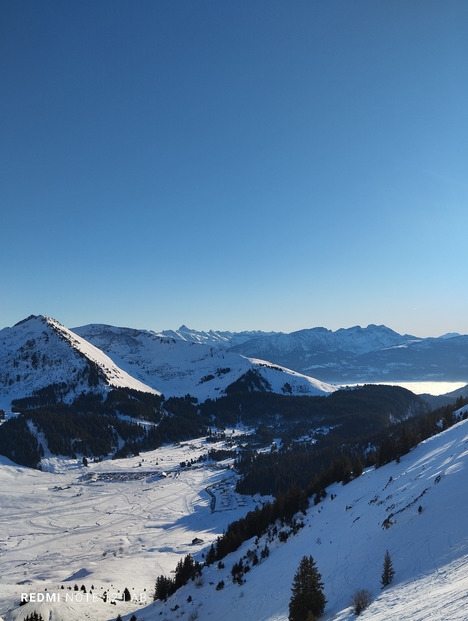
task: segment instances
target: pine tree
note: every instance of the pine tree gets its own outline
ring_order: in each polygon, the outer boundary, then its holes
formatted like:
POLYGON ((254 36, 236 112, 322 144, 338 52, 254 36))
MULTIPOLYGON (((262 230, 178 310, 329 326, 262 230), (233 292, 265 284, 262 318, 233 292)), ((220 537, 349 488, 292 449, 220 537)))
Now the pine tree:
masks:
POLYGON ((361 476, 363 472, 363 465, 359 455, 357 456, 354 462, 353 469, 353 478, 357 478, 361 476))
POLYGON ((386 587, 392 582, 395 572, 393 568, 392 562, 388 549, 385 555, 382 574, 381 579, 382 588, 386 587))
POLYGON ((289 621, 303 621, 307 619, 310 612, 315 618, 320 616, 323 612, 325 607, 326 601, 323 591, 323 583, 312 556, 304 556, 301 561, 294 577, 292 589, 292 595, 289 606, 289 621))
POLYGON ((175 592, 175 585, 173 580, 163 575, 159 575, 156 580, 154 600, 164 600, 175 592))
POLYGON ((264 547, 261 551, 261 558, 264 559, 270 556, 270 552, 269 548, 266 543, 264 547))
POLYGON ((44 621, 43 617, 36 611, 32 611, 34 612, 24 618, 24 621, 44 621))
POLYGON ((211 544, 211 546, 206 556, 206 564, 209 565, 210 565, 215 562, 216 558, 216 552, 215 548, 213 544, 211 544))
POLYGON ((129 601, 131 600, 131 596, 130 592, 128 588, 125 588, 123 592, 123 601, 129 601))

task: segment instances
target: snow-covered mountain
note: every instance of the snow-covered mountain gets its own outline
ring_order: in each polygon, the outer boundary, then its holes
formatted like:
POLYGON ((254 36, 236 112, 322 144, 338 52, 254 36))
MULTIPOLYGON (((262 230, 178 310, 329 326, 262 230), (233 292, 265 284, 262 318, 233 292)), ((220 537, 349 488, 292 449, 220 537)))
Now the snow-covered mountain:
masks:
MULTIPOLYGON (((367 328, 355 327, 334 331, 321 327, 300 330, 291 333, 255 331, 232 332, 228 331, 198 331, 183 325, 177 330, 164 330, 158 334, 190 342, 202 343, 226 349, 238 349, 242 354, 247 348, 252 356, 263 357, 265 353, 280 355, 296 350, 306 352, 351 352, 356 355, 388 347, 401 345, 418 338, 408 335, 401 335, 385 326, 379 326, 370 324, 367 328)), ((453 333, 440 338, 449 338, 457 335, 453 333)))
POLYGON ((259 354, 266 348, 279 353, 285 353, 296 350, 306 353, 313 352, 351 352, 358 355, 379 349, 402 345, 417 337, 407 335, 403 336, 383 325, 379 326, 371 324, 367 328, 355 327, 334 331, 321 327, 306 329, 286 334, 265 335, 251 343, 252 350, 259 354))
POLYGON ((198 343, 226 349, 259 338, 273 336, 280 333, 273 332, 255 331, 244 331, 240 332, 222 331, 209 330, 208 332, 191 329, 184 325, 177 330, 165 330, 158 334, 162 336, 184 341, 198 343))
POLYGON ((270 360, 275 363, 318 378, 327 382, 349 382, 422 381, 426 380, 441 381, 466 381, 468 377, 468 336, 452 334, 437 338, 420 338, 409 335, 401 335, 384 326, 370 325, 365 328, 357 327, 332 331, 322 328, 314 328, 291 333, 265 336, 232 347, 231 351, 270 360))
POLYGON ((332 367, 344 358, 354 357, 391 347, 400 347, 405 346, 417 338, 409 335, 402 335, 384 326, 370 325, 366 328, 356 327, 334 331, 321 327, 306 329, 286 334, 279 334, 271 336, 265 336, 237 346, 233 346, 233 350, 246 354, 262 357, 267 354, 274 360, 281 358, 292 360, 296 366, 307 367, 314 367, 318 361, 319 365, 327 364, 332 367))
POLYGON ((468 377, 468 336, 452 334, 443 337, 422 339, 409 335, 401 335, 384 326, 354 327, 333 332, 324 328, 315 328, 291 333, 239 332, 198 332, 183 326, 177 331, 156 332, 94 324, 69 330, 53 319, 32 316, 15 326, 0 330, 0 406, 52 384, 65 384, 60 397, 71 399, 76 393, 112 386, 127 386, 141 391, 163 393, 166 397, 191 395, 201 400, 222 396, 227 387, 251 370, 258 376, 258 386, 280 394, 311 395, 328 394, 337 388, 330 383, 426 381, 466 381, 468 377))
POLYGON ((131 388, 139 391, 157 393, 155 389, 144 384, 116 366, 112 360, 101 351, 51 318, 43 316, 31 316, 10 328, 5 328, 0 331, 0 403, 7 404, 13 399, 29 396, 35 391, 54 384, 60 392, 60 397, 66 401, 83 392, 105 392, 110 386, 131 388))
POLYGON ((364 328, 357 326, 339 329, 335 331, 320 327, 287 333, 277 332, 268 333, 256 332, 201 332, 182 326, 178 331, 161 333, 188 341, 208 343, 214 347, 221 347, 248 357, 259 358, 317 378, 325 382, 344 383, 366 382, 441 381, 468 381, 468 336, 450 332, 438 338, 422 338, 408 334, 402 335, 385 326, 372 324, 364 328))
POLYGON ((30 396, 36 391, 54 385, 57 396, 68 402, 82 392, 105 392, 111 387, 123 387, 168 396, 184 396, 188 394, 201 400, 221 396, 227 387, 249 371, 254 371, 262 388, 283 394, 321 395, 333 392, 336 387, 264 361, 249 359, 239 354, 198 342, 165 336, 148 331, 102 325, 89 325, 71 331, 52 318, 43 316, 31 316, 12 327, 0 330, 0 407, 9 407, 11 400, 30 396))
POLYGON ((85 339, 107 354, 117 365, 142 382, 159 390, 166 396, 183 396, 188 394, 201 400, 222 396, 227 387, 249 371, 254 371, 264 389, 282 394, 321 395, 333 392, 337 387, 262 360, 250 359, 239 354, 206 344, 146 331, 100 324, 93 324, 72 329, 73 332, 85 339))

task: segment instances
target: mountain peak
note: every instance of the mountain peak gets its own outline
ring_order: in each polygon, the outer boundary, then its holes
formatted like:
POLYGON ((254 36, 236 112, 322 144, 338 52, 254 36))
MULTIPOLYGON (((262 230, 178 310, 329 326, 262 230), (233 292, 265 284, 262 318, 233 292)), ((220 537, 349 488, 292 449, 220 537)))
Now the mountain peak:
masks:
POLYGON ((450 332, 444 334, 440 337, 438 338, 444 339, 448 339, 457 337, 461 336, 461 334, 457 332, 450 332))
POLYGON ((13 327, 16 327, 31 321, 36 320, 44 320, 47 318, 43 315, 35 315, 31 314, 31 315, 20 321, 16 323, 13 327))
POLYGON ((86 340, 71 331, 52 318, 41 315, 31 315, 11 328, 1 329, 0 368, 5 371, 0 375, 0 401, 4 404, 9 404, 14 399, 32 396, 38 391, 51 386, 57 397, 65 401, 71 400, 78 394, 85 392, 106 392, 110 386, 132 388, 140 391, 156 393, 157 391, 139 381, 121 369, 105 354, 86 340))

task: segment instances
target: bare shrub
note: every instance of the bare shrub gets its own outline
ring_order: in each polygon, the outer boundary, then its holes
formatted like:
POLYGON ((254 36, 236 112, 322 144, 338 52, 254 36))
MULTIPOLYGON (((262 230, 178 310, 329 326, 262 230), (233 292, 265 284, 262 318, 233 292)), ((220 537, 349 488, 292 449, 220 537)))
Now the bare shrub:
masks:
POLYGON ((352 598, 351 603, 355 615, 358 615, 365 609, 369 606, 372 600, 372 594, 368 590, 364 589, 360 589, 355 592, 352 598))

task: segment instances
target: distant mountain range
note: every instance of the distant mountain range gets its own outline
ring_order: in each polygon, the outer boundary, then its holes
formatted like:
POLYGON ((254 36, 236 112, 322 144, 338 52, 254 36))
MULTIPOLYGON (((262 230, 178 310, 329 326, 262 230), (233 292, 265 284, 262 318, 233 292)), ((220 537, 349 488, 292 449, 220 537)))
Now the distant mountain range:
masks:
POLYGON ((228 331, 217 331, 211 330, 207 332, 194 330, 183 325, 177 330, 166 330, 159 333, 160 335, 178 340, 208 345, 221 348, 228 349, 237 345, 241 345, 247 342, 258 338, 267 337, 272 337, 283 333, 275 332, 253 331, 232 332, 228 331))
POLYGON ((184 396, 189 394, 201 401, 223 395, 228 387, 251 371, 257 388, 285 394, 323 395, 335 391, 335 387, 298 373, 261 360, 252 360, 240 354, 213 347, 199 339, 197 343, 180 337, 174 338, 148 331, 102 325, 91 325, 69 330, 53 319, 45 316, 31 316, 12 327, 0 330, 0 407, 8 407, 12 400, 33 395, 44 389, 52 390, 58 399, 69 402, 83 392, 106 392, 112 387, 123 387, 166 396, 184 396))
POLYGON ((200 332, 183 326, 175 331, 157 332, 97 324, 68 329, 55 320, 44 316, 31 316, 12 327, 0 330, 0 406, 14 399, 30 395, 53 384, 61 399, 70 401, 85 391, 104 392, 111 387, 125 387, 166 396, 192 396, 201 401, 225 395, 228 388, 250 372, 255 378, 251 388, 292 395, 327 395, 343 384, 363 382, 442 381, 468 381, 468 335, 452 334, 437 338, 420 338, 410 335, 402 335, 384 326, 371 325, 333 331, 322 328, 313 328, 290 333, 252 331, 240 332, 200 332))
POLYGON ((160 391, 166 396, 172 395, 181 396, 188 394, 201 400, 221 396, 230 385, 249 371, 254 371, 265 388, 278 393, 301 395, 321 395, 335 391, 335 387, 294 371, 275 365, 268 361, 250 358, 220 346, 213 347, 209 340, 204 338, 205 333, 200 333, 192 338, 187 338, 182 329, 176 333, 171 332, 158 334, 149 331, 95 324, 72 329, 73 331, 103 351, 121 368, 142 382, 160 391))
POLYGON ((453 333, 436 338, 422 338, 406 334, 402 335, 382 325, 370 325, 365 328, 359 326, 333 331, 320 327, 288 333, 277 333, 243 332, 239 333, 219 332, 197 332, 182 326, 179 330, 171 332, 173 338, 197 341, 202 339, 214 347, 222 347, 245 356, 263 359, 313 377, 325 382, 344 383, 392 381, 468 381, 468 335, 453 333))

